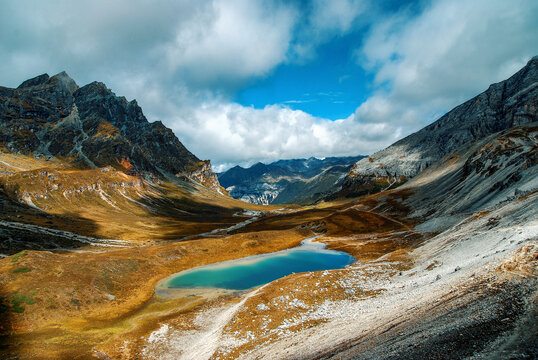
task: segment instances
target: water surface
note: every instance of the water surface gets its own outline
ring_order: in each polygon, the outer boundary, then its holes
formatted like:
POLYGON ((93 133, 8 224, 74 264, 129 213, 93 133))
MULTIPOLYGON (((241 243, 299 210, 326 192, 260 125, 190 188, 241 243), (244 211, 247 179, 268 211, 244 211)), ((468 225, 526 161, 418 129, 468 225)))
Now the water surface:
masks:
POLYGON ((354 262, 355 258, 344 252, 325 249, 325 244, 312 242, 313 238, 306 240, 298 247, 278 252, 254 256, 198 267, 172 275, 163 282, 162 287, 170 289, 185 289, 212 288, 234 290, 244 290, 265 284, 293 273, 334 269, 342 268, 354 262))

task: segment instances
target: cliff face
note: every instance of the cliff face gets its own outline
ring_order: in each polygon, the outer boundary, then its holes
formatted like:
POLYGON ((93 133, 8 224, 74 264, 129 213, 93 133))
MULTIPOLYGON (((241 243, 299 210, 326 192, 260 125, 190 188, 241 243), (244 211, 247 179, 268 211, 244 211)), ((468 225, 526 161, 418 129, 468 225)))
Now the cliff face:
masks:
POLYGON ((454 215, 458 219, 461 215, 484 211, 492 211, 512 202, 518 202, 538 192, 538 122, 507 129, 464 146, 446 156, 397 190, 404 192, 409 188, 412 194, 401 203, 411 210, 409 216, 422 219, 449 218, 454 215))
POLYGON ((528 124, 538 120, 538 57, 533 57, 527 65, 507 80, 492 85, 484 92, 455 108, 433 123, 365 159, 358 161, 342 183, 340 194, 362 195, 362 193, 379 191, 389 186, 395 186, 416 175, 446 155, 462 146, 500 131, 516 126, 528 124))
POLYGON ((226 190, 220 185, 217 175, 213 171, 210 164, 209 160, 204 161, 200 161, 188 168, 183 172, 176 174, 176 177, 180 177, 187 178, 191 180, 195 181, 202 185, 206 187, 214 190, 221 194, 227 194, 226 190))
POLYGON ((189 178, 211 188, 219 189, 218 180, 211 170, 207 161, 203 162, 184 147, 171 130, 159 122, 149 123, 135 100, 129 102, 123 97, 118 97, 102 83, 94 82, 80 88, 76 84, 66 73, 63 72, 52 77, 44 74, 24 82, 16 89, 0 87, 0 149, 9 152, 20 153, 37 157, 57 157, 79 168, 90 168, 110 166, 132 173, 166 176, 175 175, 189 178))

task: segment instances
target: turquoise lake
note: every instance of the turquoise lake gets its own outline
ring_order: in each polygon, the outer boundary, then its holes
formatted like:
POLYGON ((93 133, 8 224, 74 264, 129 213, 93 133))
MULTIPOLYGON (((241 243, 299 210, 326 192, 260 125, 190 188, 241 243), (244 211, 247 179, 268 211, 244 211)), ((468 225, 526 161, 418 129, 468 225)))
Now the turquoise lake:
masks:
POLYGON ((185 288, 214 288, 234 290, 244 290, 265 284, 293 273, 343 268, 355 261, 353 257, 343 252, 324 249, 325 245, 321 243, 311 243, 312 238, 303 241, 302 245, 295 248, 274 253, 259 255, 195 268, 178 273, 168 278, 164 284, 166 288, 172 289, 185 288))

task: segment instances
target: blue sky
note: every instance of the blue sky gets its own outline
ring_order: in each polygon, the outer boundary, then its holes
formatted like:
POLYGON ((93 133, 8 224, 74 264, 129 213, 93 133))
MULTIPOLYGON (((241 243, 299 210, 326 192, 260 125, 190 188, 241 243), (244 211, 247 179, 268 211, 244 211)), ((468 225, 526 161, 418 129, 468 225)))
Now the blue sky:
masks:
POLYGON ((305 111, 313 116, 336 120, 349 116, 366 99, 373 89, 371 88, 372 76, 355 63, 354 51, 358 46, 362 38, 361 33, 356 32, 345 36, 337 38, 319 47, 315 58, 305 63, 280 64, 268 77, 253 82, 239 92, 233 99, 242 105, 262 108, 269 104, 284 104, 292 109, 305 111))
POLYGON ((149 121, 159 120, 172 129, 185 146, 200 158, 211 160, 217 171, 238 164, 247 165, 259 161, 267 162, 279 159, 370 154, 421 128, 462 102, 485 90, 492 83, 504 80, 522 67, 538 50, 538 0, 425 0, 415 1, 333 0, 290 1, 274 0, 161 0, 154 2, 142 0, 96 0, 87 2, 66 0, 2 0, 0 4, 0 85, 15 87, 23 81, 43 73, 54 74, 65 70, 81 86, 93 81, 102 81, 118 95, 137 100, 149 121))
MULTIPOLYGON (((374 89, 371 85, 373 81, 373 75, 357 64, 356 50, 361 47, 363 41, 369 30, 368 23, 354 19, 354 23, 348 31, 341 34, 330 34, 331 38, 320 44, 315 51, 315 55, 301 61, 288 61, 278 66, 266 77, 253 81, 244 88, 238 91, 233 100, 245 106, 252 106, 260 109, 269 104, 284 104, 292 109, 304 111, 314 116, 335 120, 348 117, 360 104, 364 102, 374 89)), ((380 1, 369 5, 367 16, 390 16, 404 11, 410 16, 419 12, 426 3, 422 1, 380 1)), ((307 13, 314 11, 311 1, 297 1, 297 6, 307 13)), ((299 24, 297 32, 304 31, 308 24, 299 24)), ((365 5, 355 1, 355 6, 361 7, 365 5)))

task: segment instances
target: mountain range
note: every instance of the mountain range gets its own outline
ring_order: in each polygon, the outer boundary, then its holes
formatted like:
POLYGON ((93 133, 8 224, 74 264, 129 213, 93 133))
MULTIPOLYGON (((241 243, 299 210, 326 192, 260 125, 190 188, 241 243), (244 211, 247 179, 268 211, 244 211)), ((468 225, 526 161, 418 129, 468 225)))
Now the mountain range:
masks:
POLYGON ((358 161, 330 198, 359 196, 402 184, 445 156, 459 148, 498 132, 517 126, 529 124, 535 121, 538 107, 538 85, 536 81, 538 58, 534 57, 519 71, 508 79, 491 85, 487 90, 453 109, 431 124, 367 158, 358 161))
POLYGON ((347 174, 353 164, 365 156, 353 156, 349 157, 330 157, 322 159, 317 158, 281 160, 268 164, 258 163, 248 168, 236 166, 218 175, 219 180, 232 197, 251 203, 264 205, 292 203, 301 205, 313 203, 329 193, 333 186, 347 174))
POLYGON ((533 359, 538 353, 538 62, 535 56, 517 73, 457 107, 423 129, 368 157, 280 160, 270 164, 259 163, 247 169, 238 166, 216 176, 207 161, 198 160, 161 122, 149 123, 134 100, 129 102, 97 82, 80 87, 64 73, 50 77, 45 74, 23 82, 17 89, 0 88, 0 358, 65 359, 77 358, 132 359, 220 358, 225 359, 533 359), (185 288, 157 292, 170 276, 202 266, 223 267, 238 259, 241 265, 303 244, 345 252, 357 260, 344 268, 292 273, 257 288, 244 290, 185 288))

